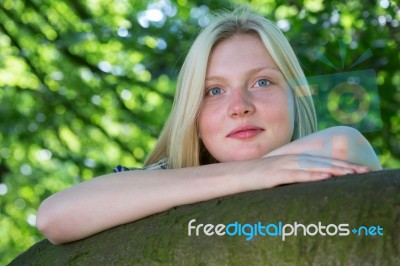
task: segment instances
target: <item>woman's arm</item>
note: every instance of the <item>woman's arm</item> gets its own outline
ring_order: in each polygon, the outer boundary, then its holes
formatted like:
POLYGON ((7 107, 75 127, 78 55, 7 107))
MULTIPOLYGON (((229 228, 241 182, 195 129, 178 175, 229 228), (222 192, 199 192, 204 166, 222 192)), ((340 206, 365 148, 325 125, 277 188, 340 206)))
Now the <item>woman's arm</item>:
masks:
POLYGON ((360 132, 353 128, 345 126, 337 126, 322 130, 314 133, 283 146, 267 154, 266 156, 273 156, 285 154, 306 154, 342 160, 371 167, 372 170, 381 170, 382 168, 380 163, 371 145, 360 132))
POLYGON ((328 178, 333 175, 342 175, 355 172, 359 173, 369 171, 365 168, 339 160, 309 155, 279 155, 253 160, 214 164, 197 167, 165 170, 133 171, 107 175, 95 178, 53 195, 44 201, 39 208, 37 219, 37 226, 52 243, 62 243, 77 240, 94 234, 109 228, 143 218, 149 215, 164 211, 176 206, 198 202, 241 192, 269 188, 288 183, 314 181, 328 178), (301 165, 308 165, 307 169, 302 168, 301 165))

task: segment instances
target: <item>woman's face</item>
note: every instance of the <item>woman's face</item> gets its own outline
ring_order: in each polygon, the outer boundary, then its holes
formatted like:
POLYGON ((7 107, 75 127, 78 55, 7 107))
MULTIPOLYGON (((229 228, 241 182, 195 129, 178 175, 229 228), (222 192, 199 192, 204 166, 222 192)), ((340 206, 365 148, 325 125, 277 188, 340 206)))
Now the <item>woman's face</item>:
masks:
POLYGON ((275 149, 290 142, 293 131, 293 124, 291 117, 289 105, 290 99, 287 93, 285 80, 278 67, 261 41, 257 36, 246 34, 237 34, 217 44, 213 49, 210 55, 206 76, 204 92, 204 100, 200 109, 199 120, 199 133, 204 145, 214 158, 222 162, 260 158, 275 149))

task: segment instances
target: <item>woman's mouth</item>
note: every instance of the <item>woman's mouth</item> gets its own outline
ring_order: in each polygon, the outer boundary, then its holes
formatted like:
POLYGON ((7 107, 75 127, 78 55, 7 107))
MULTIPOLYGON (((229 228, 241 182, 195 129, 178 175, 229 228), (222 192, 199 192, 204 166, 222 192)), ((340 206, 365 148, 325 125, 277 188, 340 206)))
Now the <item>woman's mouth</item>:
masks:
POLYGON ((264 131, 264 129, 256 126, 252 126, 246 125, 237 128, 231 131, 226 137, 240 139, 248 139, 253 137, 264 131))

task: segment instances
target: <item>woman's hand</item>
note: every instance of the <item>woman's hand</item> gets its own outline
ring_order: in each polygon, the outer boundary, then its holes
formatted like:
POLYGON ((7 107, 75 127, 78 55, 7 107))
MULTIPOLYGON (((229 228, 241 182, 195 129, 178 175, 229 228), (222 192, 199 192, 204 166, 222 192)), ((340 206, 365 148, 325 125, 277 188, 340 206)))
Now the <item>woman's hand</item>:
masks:
POLYGON ((260 159, 245 161, 237 161, 228 167, 234 172, 240 187, 245 191, 269 188, 285 184, 314 181, 326 179, 333 176, 338 176, 355 173, 363 173, 371 171, 370 166, 363 166, 336 159, 328 158, 314 155, 302 154, 292 154, 288 155, 278 155, 265 157, 260 159))

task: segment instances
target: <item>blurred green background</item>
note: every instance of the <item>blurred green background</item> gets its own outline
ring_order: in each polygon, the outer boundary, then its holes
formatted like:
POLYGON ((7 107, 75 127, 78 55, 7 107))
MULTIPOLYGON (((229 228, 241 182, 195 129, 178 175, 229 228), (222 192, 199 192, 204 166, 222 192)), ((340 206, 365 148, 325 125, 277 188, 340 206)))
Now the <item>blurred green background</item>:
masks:
POLYGON ((400 41, 400 10, 397 1, 330 1, 306 0, 278 1, 268 0, 238 1, 218 0, 200 1, 76 0, 27 0, 2 0, 0 7, 0 265, 5 264, 43 237, 35 227, 37 209, 41 201, 55 192, 96 176, 112 172, 112 168, 119 164, 139 167, 154 144, 171 107, 177 74, 187 51, 200 28, 208 23, 212 11, 229 8, 232 4, 247 3, 262 14, 276 22, 290 41, 301 62, 307 76, 324 75, 350 71, 375 70, 378 95, 371 95, 379 101, 378 111, 381 124, 373 130, 363 133, 375 147, 384 168, 400 168, 400 66, 400 54, 398 48, 400 41), (355 66, 350 66, 369 49, 372 56, 355 66), (322 62, 321 55, 328 59, 322 62))

